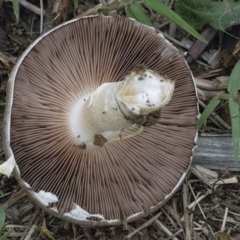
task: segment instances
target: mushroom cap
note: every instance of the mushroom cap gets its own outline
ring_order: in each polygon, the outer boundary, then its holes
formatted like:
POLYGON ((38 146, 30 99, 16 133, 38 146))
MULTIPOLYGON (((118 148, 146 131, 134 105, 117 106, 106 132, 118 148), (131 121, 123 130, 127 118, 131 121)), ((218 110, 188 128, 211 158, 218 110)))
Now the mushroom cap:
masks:
POLYGON ((95 16, 75 20, 65 23, 46 33, 33 42, 20 58, 9 78, 7 101, 4 118, 3 144, 6 156, 17 163, 13 173, 19 183, 33 201, 47 212, 62 219, 73 223, 96 226, 117 225, 141 218, 157 210, 172 196, 183 181, 189 167, 196 142, 198 109, 195 85, 190 71, 182 54, 159 34, 152 29, 129 19, 118 17, 95 16), (171 102, 161 110, 161 117, 154 126, 146 127, 139 135, 129 138, 123 138, 138 131, 138 126, 133 126, 121 132, 123 140, 106 143, 101 147, 94 149, 83 149, 75 146, 69 125, 69 113, 73 105, 82 97, 92 92, 103 83, 120 81, 127 73, 138 66, 145 66, 175 81, 175 89, 171 102))

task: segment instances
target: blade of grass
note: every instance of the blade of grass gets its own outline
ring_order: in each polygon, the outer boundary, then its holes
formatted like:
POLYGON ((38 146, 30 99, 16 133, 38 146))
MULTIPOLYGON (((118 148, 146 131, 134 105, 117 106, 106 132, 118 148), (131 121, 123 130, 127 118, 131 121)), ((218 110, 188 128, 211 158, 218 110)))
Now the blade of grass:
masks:
POLYGON ((132 12, 135 16, 137 20, 141 23, 146 25, 152 27, 152 24, 148 17, 145 13, 141 6, 139 4, 135 3, 134 3, 129 6, 132 12))
POLYGON ((212 98, 208 105, 206 107, 201 115, 201 117, 199 118, 198 125, 199 130, 210 115, 219 104, 221 101, 220 99, 216 98, 212 98))
MULTIPOLYGON (((230 98, 229 101, 229 107, 231 116, 232 132, 233 148, 234 152, 235 162, 238 163, 239 159, 239 148, 240 128, 240 121, 239 102, 235 101, 234 99, 230 98)), ((228 91, 231 96, 234 97, 235 94, 236 96, 238 92, 238 88, 240 81, 240 60, 238 60, 238 61, 235 65, 231 73, 228 84, 228 91)))
POLYGON ((132 18, 136 19, 136 16, 135 16, 130 8, 130 6, 128 6, 125 8, 125 12, 128 18, 132 18))
POLYGON ((5 212, 3 208, 0 208, 0 232, 3 227, 5 222, 5 216, 6 218, 5 213, 5 212))
POLYGON ((205 43, 207 43, 206 39, 204 38, 195 30, 188 24, 177 14, 173 11, 166 5, 160 0, 144 0, 144 2, 146 5, 146 6, 165 17, 166 18, 177 25, 196 38, 205 43))
POLYGON ((73 0, 74 8, 74 10, 76 10, 78 6, 78 0, 73 0))
POLYGON ((239 107, 239 103, 233 100, 234 99, 229 99, 229 106, 231 118, 232 130, 232 134, 233 146, 235 161, 237 165, 239 158, 239 146, 240 128, 240 122, 239 107))
POLYGON ((238 88, 240 81, 240 60, 238 60, 238 61, 235 65, 231 73, 228 84, 228 92, 233 95, 234 95, 238 93, 238 88))
POLYGON ((1 238, 0 236, 0 240, 6 240, 8 236, 9 236, 12 231, 12 229, 9 230, 9 231, 5 233, 1 238))
POLYGON ((13 0, 13 7, 14 13, 16 17, 16 22, 18 25, 19 21, 19 0, 13 0))

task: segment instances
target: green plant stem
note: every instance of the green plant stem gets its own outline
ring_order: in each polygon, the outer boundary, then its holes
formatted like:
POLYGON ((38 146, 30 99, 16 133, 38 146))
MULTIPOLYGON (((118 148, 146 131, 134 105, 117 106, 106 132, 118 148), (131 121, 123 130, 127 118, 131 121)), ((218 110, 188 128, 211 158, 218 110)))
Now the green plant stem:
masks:
POLYGON ((5 233, 1 238, 0 236, 0 240, 6 240, 9 235, 11 234, 12 230, 11 228, 9 231, 5 233))
MULTIPOLYGON (((204 100, 208 100, 213 98, 214 97, 215 97, 222 100, 229 100, 230 96, 229 94, 224 91, 211 91, 200 89, 198 89, 198 92, 200 99, 204 100)), ((240 95, 238 95, 239 96, 240 98, 240 95)))
MULTIPOLYGON (((215 113, 217 112, 212 111, 211 115, 220 125, 220 127, 217 123, 216 125, 221 129, 223 129, 222 126, 226 129, 229 130, 233 129, 231 128, 232 127, 228 125, 230 124, 228 124, 217 114, 215 113)), ((199 104, 204 108, 206 108, 206 106, 203 102, 199 100, 199 104)))

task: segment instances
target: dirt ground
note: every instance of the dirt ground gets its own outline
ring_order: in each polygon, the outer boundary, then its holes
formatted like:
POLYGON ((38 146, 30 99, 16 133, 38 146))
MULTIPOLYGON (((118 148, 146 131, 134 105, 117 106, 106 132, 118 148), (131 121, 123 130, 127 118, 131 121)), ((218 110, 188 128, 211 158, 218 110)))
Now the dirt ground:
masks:
MULTIPOLYGON (((143 219, 125 226, 100 228, 86 228, 69 224, 47 214, 32 203, 18 185, 13 177, 8 178, 2 175, 0 177, 0 205, 6 212, 6 222, 0 234, 0 238, 9 230, 13 230, 7 239, 48 239, 111 240, 121 240, 125 239, 140 240, 161 240, 166 239, 182 240, 186 239, 203 240, 214 239, 221 240, 240 239, 240 189, 238 172, 230 172, 224 169, 220 172, 212 171, 196 166, 191 168, 187 178, 184 184, 169 202, 158 212, 143 219)), ((40 30, 39 1, 33 0, 30 2, 38 8, 34 10, 31 6, 21 6, 19 23, 17 25, 11 2, 5 1, 0 1, 0 126, 2 131, 2 124, 8 76, 18 58, 34 39, 40 36, 40 30)), ((217 53, 219 39, 217 34, 213 40, 204 56, 197 57, 197 61, 190 64, 191 69, 195 77, 199 79, 216 78, 223 75, 227 76, 236 60, 229 52, 228 48, 224 47, 221 54, 217 53)), ((43 26, 43 32, 63 22, 71 19, 75 16, 83 16, 95 14, 98 7, 99 2, 94 0, 80 1, 78 7, 74 12, 72 1, 68 0, 57 0, 43 3, 45 11, 43 26)), ((185 32, 180 29, 175 30, 173 35, 169 33, 169 28, 175 27, 155 13, 148 13, 156 28, 164 32, 167 39, 183 52, 187 50, 192 43, 192 39, 185 32)), ((221 108, 217 112, 226 123, 230 124, 228 109, 221 108)), ((116 8, 109 11, 101 10, 102 14, 113 15, 117 14, 124 15, 123 9, 116 8)), ((208 124, 206 132, 217 131, 217 127, 212 124, 208 124)), ((3 149, 0 145, 0 164, 5 160, 3 149)), ((231 133, 226 129, 222 129, 222 133, 231 133)), ((200 96, 202 100, 204 103, 204 96, 200 96)))

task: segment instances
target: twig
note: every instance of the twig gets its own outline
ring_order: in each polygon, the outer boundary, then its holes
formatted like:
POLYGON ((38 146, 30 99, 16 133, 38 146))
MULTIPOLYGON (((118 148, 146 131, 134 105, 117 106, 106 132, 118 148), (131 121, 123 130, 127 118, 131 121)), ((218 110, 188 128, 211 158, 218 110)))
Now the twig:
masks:
MULTIPOLYGON (((219 175, 217 172, 210 170, 198 165, 194 165, 196 166, 191 167, 191 172, 196 176, 203 182, 211 188, 213 188, 213 187, 209 182, 209 180, 215 179, 215 181, 218 179, 219 175)), ((197 181, 195 180, 192 180, 188 181, 189 183, 192 182, 197 181)), ((197 182, 199 181, 198 179, 197 182)))
POLYGON ((205 137, 232 137, 232 134, 226 133, 222 134, 214 133, 200 133, 200 136, 205 137))
POLYGON ((225 179, 211 180, 209 180, 209 183, 213 185, 217 185, 228 184, 232 184, 237 183, 239 182, 237 177, 235 177, 237 176, 225 179))
POLYGON ((194 192, 190 183, 189 182, 189 187, 193 196, 195 200, 192 204, 190 204, 187 208, 189 211, 192 207, 193 209, 197 204, 199 208, 201 212, 201 214, 202 214, 204 218, 206 218, 204 213, 199 203, 202 199, 206 197, 209 193, 206 194, 201 196, 198 198, 197 197, 194 192))
POLYGON ((187 208, 188 204, 188 188, 186 183, 184 183, 183 186, 183 199, 184 215, 185 231, 185 240, 191 240, 191 234, 190 227, 189 216, 187 208))
POLYGON ((73 235, 73 239, 76 239, 77 235, 77 225, 76 224, 72 224, 73 235))
POLYGON ((156 28, 159 30, 165 26, 171 23, 169 21, 165 21, 156 28))
MULTIPOLYGON (((211 114, 211 116, 219 122, 222 126, 228 130, 231 130, 231 126, 230 126, 218 115, 213 111, 211 114)), ((205 108, 207 106, 200 100, 199 99, 199 104, 203 107, 205 108)))
POLYGON ((208 78, 213 76, 217 76, 220 74, 218 73, 224 70, 223 68, 218 68, 220 69, 215 69, 203 74, 199 76, 196 77, 201 78, 208 78))
POLYGON ((102 3, 101 3, 97 5, 93 8, 89 9, 88 10, 84 12, 79 14, 80 15, 78 15, 73 18, 79 18, 87 16, 92 15, 96 12, 101 8, 102 8, 103 4, 102 6, 102 3))
POLYGON ((153 221, 154 222, 162 213, 163 212, 159 212, 159 213, 150 219, 138 228, 126 236, 126 239, 129 239, 137 233, 144 228, 145 228, 151 225, 153 221))
MULTIPOLYGON (((36 6, 31 3, 24 0, 19 0, 20 5, 34 13, 38 15, 41 15, 41 10, 40 8, 36 6)), ((12 2, 12 0, 5 0, 6 2, 8 1, 12 2)), ((45 11, 42 13, 45 14, 45 11)))
POLYGON ((179 229, 178 228, 176 224, 172 218, 164 209, 164 207, 162 210, 163 212, 167 217, 171 223, 175 228, 175 229, 179 229))
POLYGON ((187 208, 190 209, 194 208, 194 207, 200 203, 200 201, 202 201, 205 197, 209 195, 209 191, 207 194, 202 195, 199 197, 198 198, 196 197, 195 201, 190 204, 187 208))
POLYGON ((178 237, 177 239, 174 235, 173 237, 174 233, 173 235, 167 227, 166 229, 166 225, 165 227, 157 218, 155 221, 155 224, 162 230, 170 237, 172 237, 169 239, 178 240, 178 237))
MULTIPOLYGON (((186 59, 187 63, 189 64, 194 61, 202 54, 204 50, 208 45, 209 44, 203 43, 203 42, 199 40, 195 40, 195 42, 194 42, 189 50, 188 55, 186 59)), ((206 27, 202 32, 201 34, 209 43, 214 38, 217 33, 217 30, 210 27, 206 27)))
MULTIPOLYGON (((195 204, 194 204, 195 202, 193 202, 193 206, 195 207, 195 205, 197 204, 200 210, 201 214, 202 214, 202 218, 200 219, 205 219, 207 222, 206 218, 207 219, 202 208, 199 203, 202 199, 206 197, 209 193, 212 193, 212 190, 209 190, 208 193, 202 196, 197 199, 197 198, 192 188, 191 184, 189 184, 189 187, 194 198, 196 202, 197 203, 195 204)), ((189 208, 187 208, 192 214, 196 212, 194 211, 189 208)), ((209 224, 209 228, 212 234, 213 234, 213 231, 210 225, 209 224)), ((197 215, 200 215, 201 216, 200 214, 197 215)))
POLYGON ((183 227, 181 223, 181 220, 179 215, 175 210, 174 206, 171 208, 170 206, 166 205, 165 204, 164 209, 171 214, 171 216, 175 218, 175 221, 177 221, 177 223, 182 230, 183 228, 183 227))
POLYGON ((26 196, 26 194, 21 188, 21 190, 12 196, 9 198, 11 199, 9 199, 0 206, 5 210, 13 204, 25 196, 26 196))
POLYGON ((176 233, 172 235, 167 238, 165 238, 165 240, 169 240, 175 238, 175 236, 179 235, 182 231, 183 233, 183 229, 180 229, 180 230, 176 232, 176 233))
MULTIPOLYGON (((217 77, 217 78, 212 80, 213 85, 219 89, 223 90, 227 89, 229 81, 229 76, 219 76, 221 77, 217 77)), ((240 87, 239 85, 238 89, 240 87)))
MULTIPOLYGON (((189 212, 193 214, 199 218, 201 220, 209 225, 209 227, 214 227, 217 231, 218 227, 218 226, 210 220, 205 218, 195 211, 193 211, 189 209, 189 212)), ((212 233, 213 235, 213 230, 212 233)))
POLYGON ((219 90, 219 88, 215 86, 214 85, 212 81, 200 78, 195 77, 197 78, 195 78, 196 85, 197 87, 202 89, 211 91, 215 91, 219 90))
MULTIPOLYGON (((216 126, 220 128, 220 130, 224 130, 224 128, 214 117, 210 115, 209 117, 208 117, 210 121, 216 125, 216 126)), ((200 100, 199 99, 199 101, 200 101, 200 100)))
POLYGON ((208 69, 212 67, 211 66, 207 64, 202 62, 203 61, 197 60, 195 60, 196 64, 197 62, 198 64, 208 68, 208 69))
POLYGON ((20 228, 24 229, 28 227, 27 226, 14 224, 8 224, 3 227, 8 228, 20 228))
POLYGON ((6 193, 0 196, 0 198, 2 198, 7 196, 13 193, 11 192, 7 192, 9 193, 6 193))
POLYGON ((0 51, 0 62, 2 62, 5 67, 10 70, 11 67, 9 58, 2 53, 0 51))
POLYGON ((219 48, 212 56, 208 61, 209 65, 211 63, 218 54, 220 54, 221 48, 219 48))
POLYGON ((20 240, 26 240, 30 239, 31 235, 37 226, 38 225, 32 225, 39 211, 39 209, 37 209, 35 213, 30 220, 27 228, 23 234, 20 240), (36 226, 34 229, 33 226, 36 226), (27 234, 28 229, 29 231, 27 234), (30 231, 29 229, 30 227, 30 231))
MULTIPOLYGON (((37 225, 33 224, 35 225, 32 225, 28 233, 24 239, 25 240, 33 239, 31 237, 31 236, 33 232, 34 232, 37 227, 37 225)), ((22 237, 21 239, 23 239, 22 237)))
MULTIPOLYGON (((194 215, 192 214, 190 214, 190 218, 189 219, 191 224, 193 221, 193 219, 194 215)), ((201 193, 199 191, 196 196, 198 198, 201 193)), ((196 206, 196 204, 193 208, 194 211, 196 206)), ((193 226, 193 224, 191 225, 192 229, 194 229, 193 226)), ((189 180, 188 183, 189 185, 189 180)))
POLYGON ((204 129, 207 131, 212 132, 216 132, 222 134, 223 133, 230 134, 231 132, 231 130, 221 129, 216 128, 212 127, 205 126, 204 129))
POLYGON ((181 47, 185 49, 186 49, 186 45, 185 47, 182 43, 171 37, 167 34, 163 32, 159 31, 156 31, 160 33, 164 36, 164 37, 170 40, 181 47))
POLYGON ((240 207, 236 206, 226 202, 222 202, 221 204, 222 206, 234 211, 240 213, 240 207))
POLYGON ((40 6, 41 10, 40 17, 40 34, 42 34, 43 28, 43 11, 44 13, 43 6, 43 0, 40 0, 40 6))

